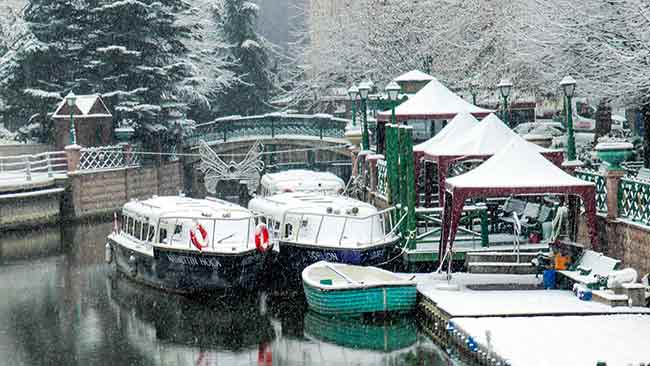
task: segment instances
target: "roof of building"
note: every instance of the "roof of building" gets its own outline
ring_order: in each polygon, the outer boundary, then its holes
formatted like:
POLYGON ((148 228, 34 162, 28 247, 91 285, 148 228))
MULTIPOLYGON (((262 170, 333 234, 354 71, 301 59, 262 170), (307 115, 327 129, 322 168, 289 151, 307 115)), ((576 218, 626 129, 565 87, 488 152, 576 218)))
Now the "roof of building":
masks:
POLYGON ((434 77, 419 70, 412 70, 403 74, 402 74, 394 79, 393 80, 397 82, 420 81, 429 81, 434 79, 434 77))
MULTIPOLYGON (((75 99, 74 118, 82 118, 103 117, 112 118, 112 115, 104 103, 101 97, 97 94, 92 94, 88 95, 74 95, 75 99)), ((69 93, 58 105, 52 117, 53 118, 61 118, 70 119, 70 111, 67 102, 70 95, 69 93)))
MULTIPOLYGON (((451 119, 461 112, 466 112, 478 117, 482 117, 487 115, 493 111, 478 107, 470 103, 454 93, 436 79, 432 78, 425 86, 409 99, 395 108, 396 121, 418 120, 432 120, 451 119)), ((378 120, 389 120, 391 116, 391 111, 377 113, 378 120)))

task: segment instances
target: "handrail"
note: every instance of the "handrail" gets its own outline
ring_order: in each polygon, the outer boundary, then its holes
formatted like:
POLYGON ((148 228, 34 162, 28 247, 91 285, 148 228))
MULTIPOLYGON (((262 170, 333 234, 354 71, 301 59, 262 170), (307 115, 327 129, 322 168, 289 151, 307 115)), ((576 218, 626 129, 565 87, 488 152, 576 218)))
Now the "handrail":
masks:
POLYGON ((24 175, 25 181, 32 181, 32 173, 47 172, 48 178, 52 178, 55 172, 60 173, 67 170, 67 160, 66 153, 61 151, 56 151, 52 152, 44 152, 30 155, 26 154, 0 157, 0 180, 16 180, 16 178, 24 175))

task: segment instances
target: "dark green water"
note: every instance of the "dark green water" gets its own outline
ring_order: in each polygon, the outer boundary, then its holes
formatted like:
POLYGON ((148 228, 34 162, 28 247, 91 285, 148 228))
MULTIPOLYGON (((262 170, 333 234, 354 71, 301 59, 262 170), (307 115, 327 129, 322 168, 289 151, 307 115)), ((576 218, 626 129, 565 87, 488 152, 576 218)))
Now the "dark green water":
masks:
POLYGON ((300 296, 290 298, 269 295, 275 291, 236 296, 216 295, 193 298, 170 294, 139 285, 115 275, 103 261, 105 237, 111 229, 111 223, 91 223, 55 228, 42 228, 25 232, 0 234, 0 365, 253 365, 452 365, 443 351, 420 332, 414 319, 410 317, 379 321, 335 321, 309 312, 300 296))

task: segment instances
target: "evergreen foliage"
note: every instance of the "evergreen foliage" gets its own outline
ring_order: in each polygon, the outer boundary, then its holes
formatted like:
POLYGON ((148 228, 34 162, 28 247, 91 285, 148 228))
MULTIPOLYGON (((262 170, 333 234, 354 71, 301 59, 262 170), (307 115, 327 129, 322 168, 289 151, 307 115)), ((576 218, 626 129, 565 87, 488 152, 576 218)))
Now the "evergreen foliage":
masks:
POLYGON ((245 115, 250 115, 263 113, 269 110, 268 101, 272 91, 274 83, 269 71, 269 55, 267 54, 268 46, 265 40, 255 32, 255 23, 259 9, 257 5, 251 2, 243 0, 223 0, 222 4, 214 10, 226 46, 225 51, 228 64, 225 68, 237 76, 237 80, 229 87, 217 95, 218 111, 220 115, 234 114, 245 115))

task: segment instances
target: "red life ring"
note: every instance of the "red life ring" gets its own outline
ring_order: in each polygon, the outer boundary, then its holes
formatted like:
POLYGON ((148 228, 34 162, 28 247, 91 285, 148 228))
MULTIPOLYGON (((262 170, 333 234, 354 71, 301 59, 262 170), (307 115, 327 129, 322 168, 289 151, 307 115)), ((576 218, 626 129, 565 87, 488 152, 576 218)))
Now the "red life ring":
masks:
POLYGON ((255 243, 256 247, 260 252, 264 253, 270 247, 269 240, 269 233, 268 228, 265 223, 261 223, 256 226, 255 232, 255 243))
POLYGON ((207 247, 208 241, 208 234, 204 227, 200 223, 196 223, 190 231, 190 238, 192 243, 195 247, 201 251, 203 248, 207 247))

